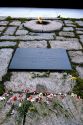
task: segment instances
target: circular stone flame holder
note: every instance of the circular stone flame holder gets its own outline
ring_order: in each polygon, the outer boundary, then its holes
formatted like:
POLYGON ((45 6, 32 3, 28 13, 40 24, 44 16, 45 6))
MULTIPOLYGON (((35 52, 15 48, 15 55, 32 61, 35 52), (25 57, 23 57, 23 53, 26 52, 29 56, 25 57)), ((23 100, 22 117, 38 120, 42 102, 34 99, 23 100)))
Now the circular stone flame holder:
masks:
POLYGON ((42 23, 41 23, 37 20, 32 20, 30 21, 29 21, 25 23, 24 22, 24 27, 29 30, 33 32, 52 32, 60 30, 62 27, 62 23, 58 21, 52 20, 54 21, 50 20, 42 20, 42 23))

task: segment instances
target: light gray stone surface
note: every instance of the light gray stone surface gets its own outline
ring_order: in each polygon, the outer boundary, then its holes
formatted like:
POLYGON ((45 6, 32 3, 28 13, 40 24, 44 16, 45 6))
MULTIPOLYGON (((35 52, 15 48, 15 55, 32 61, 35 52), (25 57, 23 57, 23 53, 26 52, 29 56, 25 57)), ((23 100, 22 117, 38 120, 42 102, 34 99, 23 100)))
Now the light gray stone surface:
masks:
POLYGON ((14 46, 16 45, 16 42, 3 41, 4 42, 0 42, 0 47, 3 47, 14 46))
POLYGON ((72 32, 66 32, 60 31, 62 32, 59 32, 60 37, 61 36, 74 37, 75 37, 75 34, 72 32))
POLYGON ((68 23, 66 24, 65 25, 65 26, 76 27, 76 26, 77 25, 68 23))
POLYGON ((77 34, 83 34, 83 31, 76 31, 77 34))
POLYGON ((52 40, 54 41, 49 41, 50 44, 52 48, 64 48, 68 50, 70 50, 74 49, 75 50, 82 49, 81 44, 80 46, 79 42, 75 41, 56 41, 52 40))
POLYGON ((4 35, 14 35, 14 31, 15 32, 17 27, 8 27, 4 33, 4 35))
POLYGON ((83 31, 83 28, 74 28, 79 31, 79 30, 82 31, 83 31))
POLYGON ((79 26, 83 26, 83 21, 75 21, 79 26))
POLYGON ((83 67, 81 67, 77 66, 76 69, 79 75, 79 77, 83 79, 83 67))
POLYGON ((64 20, 64 23, 67 24, 72 24, 74 22, 70 20, 64 20))
POLYGON ((6 26, 9 22, 7 21, 0 21, 0 25, 6 26))
POLYGON ((2 80, 2 76, 4 76, 7 72, 7 66, 8 68, 9 62, 10 60, 12 55, 13 49, 0 49, 0 82, 2 80))
POLYGON ((83 39, 80 39, 80 40, 83 45, 83 39))
POLYGON ((21 21, 13 21, 8 25, 19 26, 21 23, 21 21))
POLYGON ((15 37, 17 36, 12 36, 4 35, 0 37, 0 40, 16 40, 19 39, 15 37))
POLYGON ((23 40, 21 41, 26 40, 50 40, 54 39, 54 36, 50 34, 52 33, 43 33, 45 34, 35 35, 31 35, 17 36, 13 36, 5 35, 0 37, 0 40, 23 40))
POLYGON ((72 62, 80 64, 81 63, 83 63, 83 52, 81 51, 69 51, 69 54, 72 62))
POLYGON ((61 36, 56 36, 56 40, 65 41, 80 41, 76 38, 68 38, 61 36))
POLYGON ((17 30, 15 34, 18 35, 27 35, 28 33, 28 31, 26 30, 17 30))
POLYGON ((40 41, 32 41, 20 42, 19 45, 20 48, 26 48, 30 47, 35 48, 33 47, 40 48, 46 48, 47 46, 47 42, 44 40, 40 41))
POLYGON ((75 37, 75 34, 72 32, 64 32, 63 31, 59 32, 60 37, 61 36, 64 36, 75 37))
POLYGON ((83 39, 83 35, 79 35, 80 39, 83 39))
POLYGON ((0 27, 0 31, 3 31, 5 28, 6 27, 0 27))
POLYGON ((62 27, 62 23, 58 21, 45 20, 42 20, 46 22, 46 21, 49 23, 45 25, 46 24, 42 25, 44 24, 38 24, 37 21, 39 20, 32 20, 30 21, 26 21, 28 22, 24 23, 24 27, 31 30, 35 32, 52 32, 58 30, 60 30, 62 27))
POLYGON ((48 92, 59 93, 59 92, 64 93, 69 92, 71 90, 75 83, 74 83, 69 79, 69 75, 67 75, 65 81, 63 78, 63 73, 50 73, 49 78, 48 76, 40 75, 41 74, 37 75, 36 76, 35 72, 32 73, 28 72, 30 73, 22 72, 13 72, 12 76, 10 81, 5 82, 4 84, 7 90, 11 90, 16 92, 18 91, 22 91, 26 89, 30 88, 31 91, 31 89, 36 90, 37 85, 42 85, 46 87, 48 91, 48 92), (19 88, 18 86, 20 86, 20 84, 23 85, 19 88))
POLYGON ((47 40, 54 39, 54 33, 50 34, 52 33, 40 33, 38 34, 29 35, 21 36, 17 36, 16 38, 20 40, 47 40))
POLYGON ((65 27, 64 26, 63 31, 74 31, 73 27, 65 27))

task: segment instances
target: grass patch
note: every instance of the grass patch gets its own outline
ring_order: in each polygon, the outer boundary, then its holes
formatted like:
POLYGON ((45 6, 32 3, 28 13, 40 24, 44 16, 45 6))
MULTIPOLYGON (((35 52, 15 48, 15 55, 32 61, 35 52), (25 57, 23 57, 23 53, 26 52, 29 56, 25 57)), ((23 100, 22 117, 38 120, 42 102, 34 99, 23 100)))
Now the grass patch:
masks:
POLYGON ((0 96, 4 94, 5 91, 4 82, 9 81, 10 81, 11 73, 8 72, 7 74, 2 77, 2 81, 0 81, 0 96))
POLYGON ((4 93, 5 89, 4 88, 4 84, 3 86, 2 82, 0 82, 0 96, 4 93))
POLYGON ((10 16, 9 15, 6 19, 6 21, 11 21, 13 18, 10 16))
POLYGON ((83 79, 79 78, 77 78, 76 83, 76 84, 73 89, 73 92, 79 96, 83 99, 83 79))

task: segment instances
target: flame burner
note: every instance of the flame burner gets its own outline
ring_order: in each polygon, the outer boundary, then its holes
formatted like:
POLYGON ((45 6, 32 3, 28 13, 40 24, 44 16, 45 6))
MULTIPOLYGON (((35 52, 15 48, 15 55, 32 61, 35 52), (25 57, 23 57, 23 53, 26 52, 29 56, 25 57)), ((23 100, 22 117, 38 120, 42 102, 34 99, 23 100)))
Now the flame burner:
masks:
POLYGON ((39 16, 37 20, 32 20, 25 23, 24 22, 24 27, 29 30, 33 32, 53 32, 61 29, 62 27, 62 23, 56 20, 44 20, 44 19, 40 17, 39 16))

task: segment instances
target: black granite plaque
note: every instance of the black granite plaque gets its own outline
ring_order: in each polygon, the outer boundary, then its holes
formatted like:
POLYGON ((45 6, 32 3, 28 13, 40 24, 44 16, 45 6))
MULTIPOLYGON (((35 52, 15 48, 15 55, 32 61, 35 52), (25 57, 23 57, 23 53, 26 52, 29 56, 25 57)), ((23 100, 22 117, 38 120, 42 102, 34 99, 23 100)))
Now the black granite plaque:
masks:
POLYGON ((30 71, 36 71, 47 70, 45 71, 49 70, 53 71, 62 70, 70 70, 72 69, 70 64, 68 56, 66 50, 61 48, 54 49, 40 48, 17 48, 17 50, 16 50, 14 55, 11 61, 9 66, 9 70, 15 71, 13 70, 27 71, 25 70, 30 71))

